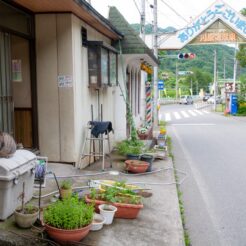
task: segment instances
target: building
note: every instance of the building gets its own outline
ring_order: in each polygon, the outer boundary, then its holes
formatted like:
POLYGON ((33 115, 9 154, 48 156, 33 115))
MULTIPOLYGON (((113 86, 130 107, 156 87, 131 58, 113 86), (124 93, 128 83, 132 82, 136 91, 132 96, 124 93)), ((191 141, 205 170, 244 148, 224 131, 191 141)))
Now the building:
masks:
MULTIPOLYGON (((116 133, 112 136, 112 141, 126 137, 126 123, 124 111, 125 109, 123 99, 119 95, 118 83, 123 77, 118 73, 121 69, 118 64, 120 59, 117 47, 111 44, 123 39, 124 35, 113 26, 111 22, 102 16, 84 0, 54 0, 38 0, 34 1, 24 0, 5 1, 0 0, 0 8, 3 18, 0 18, 0 67, 1 73, 0 130, 8 132, 13 135, 18 143, 22 143, 25 148, 38 149, 42 155, 48 156, 49 161, 78 163, 81 154, 81 150, 85 135, 85 127, 91 119, 112 121, 116 133)), ((130 66, 130 61, 124 57, 124 63, 129 71, 134 71, 130 66)), ((135 67, 135 80, 140 81, 140 74, 135 67)), ((86 160, 81 167, 87 165, 86 160)), ((135 115, 140 115, 140 109, 135 115)), ((138 63, 141 57, 137 56, 138 63)), ((135 87, 135 93, 139 88, 135 87)))

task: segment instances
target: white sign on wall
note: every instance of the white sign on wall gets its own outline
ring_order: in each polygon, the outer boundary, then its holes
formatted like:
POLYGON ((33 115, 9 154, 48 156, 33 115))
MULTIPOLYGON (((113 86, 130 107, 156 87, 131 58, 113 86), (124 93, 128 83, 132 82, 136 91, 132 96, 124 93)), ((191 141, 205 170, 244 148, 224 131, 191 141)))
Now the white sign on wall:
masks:
POLYGON ((72 87, 73 85, 72 75, 59 75, 58 78, 58 87, 72 87))

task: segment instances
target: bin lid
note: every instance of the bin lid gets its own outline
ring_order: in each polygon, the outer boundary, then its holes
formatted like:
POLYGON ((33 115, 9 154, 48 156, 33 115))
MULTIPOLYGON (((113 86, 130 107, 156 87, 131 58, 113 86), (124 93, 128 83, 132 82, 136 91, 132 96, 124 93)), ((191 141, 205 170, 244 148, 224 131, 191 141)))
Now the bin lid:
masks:
POLYGON ((0 158, 0 180, 3 179, 10 179, 11 177, 15 177, 20 175, 29 170, 35 166, 36 155, 33 153, 27 150, 17 150, 14 154, 14 155, 8 158, 0 158))

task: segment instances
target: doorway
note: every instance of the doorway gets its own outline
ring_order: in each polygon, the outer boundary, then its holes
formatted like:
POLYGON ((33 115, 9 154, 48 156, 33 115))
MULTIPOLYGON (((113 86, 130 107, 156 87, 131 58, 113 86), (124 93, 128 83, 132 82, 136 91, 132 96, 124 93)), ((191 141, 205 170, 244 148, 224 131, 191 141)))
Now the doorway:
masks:
POLYGON ((0 32, 0 70, 1 74, 0 83, 0 130, 7 132, 15 137, 16 143, 22 144, 24 148, 33 148, 33 129, 32 127, 33 123, 31 82, 30 61, 30 47, 29 40, 9 33, 0 32))

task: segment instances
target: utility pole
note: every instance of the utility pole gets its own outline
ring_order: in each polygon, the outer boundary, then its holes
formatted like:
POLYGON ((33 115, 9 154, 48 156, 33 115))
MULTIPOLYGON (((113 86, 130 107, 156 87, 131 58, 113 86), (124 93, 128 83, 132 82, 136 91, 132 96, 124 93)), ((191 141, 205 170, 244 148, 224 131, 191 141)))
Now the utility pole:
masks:
POLYGON ((191 83, 190 87, 191 85, 191 96, 193 96, 193 82, 191 77, 190 85, 191 83))
POLYGON ((233 80, 233 92, 236 92, 236 83, 237 69, 237 63, 236 54, 238 46, 237 42, 236 44, 235 42, 235 46, 234 61, 234 65, 233 80))
POLYGON ((179 88, 178 83, 178 63, 176 60, 176 73, 175 71, 176 77, 175 89, 176 91, 176 100, 178 100, 178 86, 179 88))
POLYGON ((223 77, 225 80, 226 76, 226 68, 225 57, 223 58, 224 62, 224 66, 223 73, 223 77))
MULTIPOLYGON (((158 92, 158 68, 156 65, 154 68, 154 125, 157 126, 158 124, 158 112, 157 108, 158 92)), ((157 29, 157 0, 154 0, 153 12, 154 18, 154 26, 153 31, 154 37, 154 42, 153 49, 155 57, 158 59, 158 51, 157 40, 158 36, 157 29)))
POLYGON ((217 88, 217 53, 215 49, 214 52, 214 110, 216 110, 216 104, 217 88))
POLYGON ((140 27, 140 36, 145 43, 145 0, 142 0, 141 3, 141 12, 140 27))

